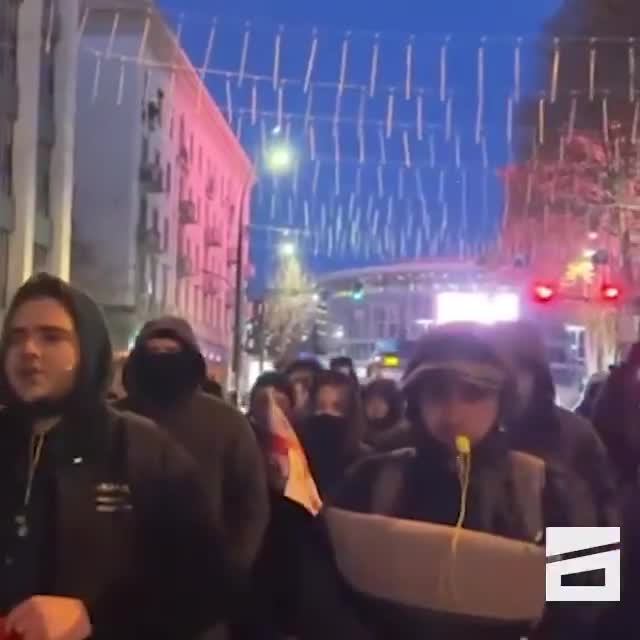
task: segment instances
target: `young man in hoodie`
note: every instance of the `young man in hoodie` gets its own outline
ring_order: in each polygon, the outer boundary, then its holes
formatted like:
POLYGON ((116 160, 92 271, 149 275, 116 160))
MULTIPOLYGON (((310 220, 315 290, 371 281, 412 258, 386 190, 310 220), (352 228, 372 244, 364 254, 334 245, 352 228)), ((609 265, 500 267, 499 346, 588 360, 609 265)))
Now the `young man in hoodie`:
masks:
POLYGON ((206 364, 191 326, 181 318, 167 317, 146 323, 124 368, 124 385, 128 396, 117 404, 118 409, 133 412, 153 420, 195 458, 210 496, 211 504, 235 565, 241 571, 248 571, 255 560, 268 520, 268 500, 265 471, 256 439, 246 419, 232 406, 202 391, 202 385, 206 378, 206 364))
POLYGON ((557 405, 554 383, 543 340, 539 332, 534 327, 523 322, 496 324, 493 333, 493 340, 496 347, 514 371, 517 388, 517 401, 507 426, 507 433, 511 448, 538 456, 548 464, 561 468, 570 473, 584 492, 599 526, 619 526, 619 508, 614 477, 605 447, 593 426, 588 421, 557 405))
POLYGON ((194 637, 220 618, 230 585, 212 516, 194 461, 152 424, 133 416, 119 414, 107 406, 105 399, 111 376, 112 350, 103 316, 93 301, 55 277, 40 275, 29 280, 18 292, 7 313, 0 346, 1 378, 4 406, 0 416, 0 631, 27 640, 152 640, 194 637))
MULTIPOLYGON (((407 415, 413 431, 415 448, 373 457, 352 468, 334 503, 337 507, 359 513, 466 529, 534 544, 541 544, 546 526, 594 526, 595 522, 580 506, 580 496, 570 493, 561 474, 543 464, 540 459, 512 451, 502 426, 513 405, 514 395, 509 368, 493 347, 482 329, 463 326, 433 329, 418 346, 404 377, 403 387, 407 400, 407 415)), ((441 601, 408 604, 402 600, 404 592, 389 575, 389 593, 374 603, 364 598, 365 610, 374 618, 381 637, 402 640, 425 638, 512 640, 528 637, 529 622, 517 623, 452 615, 449 609, 440 610, 441 601)), ((585 625, 578 627, 575 617, 560 613, 544 621, 561 634, 541 637, 569 637, 568 630, 575 631, 575 637, 585 637, 585 625)), ((425 558, 417 566, 417 571, 428 571, 443 559, 425 558)), ((364 544, 367 530, 351 532, 348 538, 358 545, 364 544)), ((392 553, 403 553, 400 543, 392 553)), ((377 577, 377 585, 385 584, 381 576, 377 577)))

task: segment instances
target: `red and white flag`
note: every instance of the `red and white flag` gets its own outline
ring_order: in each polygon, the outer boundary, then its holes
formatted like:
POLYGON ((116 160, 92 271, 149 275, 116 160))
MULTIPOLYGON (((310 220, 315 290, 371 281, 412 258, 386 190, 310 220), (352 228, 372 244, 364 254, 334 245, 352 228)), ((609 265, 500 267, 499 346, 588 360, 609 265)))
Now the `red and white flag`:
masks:
POLYGON ((278 474, 278 486, 283 488, 284 497, 302 506, 310 513, 315 516, 319 513, 323 505, 315 482, 312 476, 306 455, 297 435, 283 411, 278 405, 272 393, 269 393, 269 419, 270 445, 267 454, 270 470, 278 474))

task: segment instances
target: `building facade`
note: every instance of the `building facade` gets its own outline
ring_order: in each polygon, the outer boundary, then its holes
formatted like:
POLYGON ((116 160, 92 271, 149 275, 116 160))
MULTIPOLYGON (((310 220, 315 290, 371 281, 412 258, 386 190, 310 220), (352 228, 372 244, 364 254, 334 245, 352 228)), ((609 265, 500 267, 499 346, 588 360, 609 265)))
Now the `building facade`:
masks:
MULTIPOLYGON (((117 349, 126 351, 143 321, 169 312, 183 317, 192 323, 212 368, 229 362, 233 325, 239 237, 248 226, 249 197, 253 176, 252 166, 191 63, 160 15, 149 13, 132 1, 129 9, 92 8, 88 15, 80 49, 76 159, 77 167, 74 216, 73 278, 103 304, 117 349)), ((248 247, 245 241, 241 267, 247 276, 248 247)))
POLYGON ((77 58, 78 0, 4 0, 0 5, 0 308, 4 308, 11 295, 32 272, 45 270, 68 279, 70 267, 71 210, 73 186, 73 162, 76 66, 77 58))

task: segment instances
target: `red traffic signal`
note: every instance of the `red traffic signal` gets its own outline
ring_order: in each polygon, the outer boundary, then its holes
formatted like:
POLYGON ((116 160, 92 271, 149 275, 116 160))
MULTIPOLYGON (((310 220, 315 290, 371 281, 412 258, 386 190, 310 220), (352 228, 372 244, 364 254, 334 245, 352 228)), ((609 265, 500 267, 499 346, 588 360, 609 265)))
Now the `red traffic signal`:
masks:
POLYGON ((605 284, 602 288, 601 294, 603 299, 607 301, 615 301, 619 299, 621 294, 620 288, 614 285, 609 284, 605 284))
POLYGON ((534 288, 534 296, 536 301, 544 303, 551 301, 554 297, 556 292, 554 288, 550 285, 546 284, 537 284, 534 288))

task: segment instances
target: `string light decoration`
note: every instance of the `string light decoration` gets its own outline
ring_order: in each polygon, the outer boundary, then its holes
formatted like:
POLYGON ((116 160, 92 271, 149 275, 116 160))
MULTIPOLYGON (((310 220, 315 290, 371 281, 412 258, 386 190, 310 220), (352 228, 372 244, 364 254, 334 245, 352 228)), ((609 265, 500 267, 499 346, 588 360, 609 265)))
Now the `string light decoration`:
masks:
MULTIPOLYGON (((548 233, 558 228, 557 219, 584 213, 587 196, 572 185, 591 168, 577 168, 578 149, 591 145, 588 157, 602 168, 613 157, 618 168, 635 161, 640 118, 635 40, 591 38, 582 42, 585 85, 566 88, 565 76, 572 71, 564 59, 567 46, 575 49, 577 40, 510 38, 405 35, 401 37, 355 31, 339 32, 169 14, 164 18, 177 46, 185 46, 191 65, 169 52, 164 58, 149 45, 149 16, 140 11, 139 50, 132 53, 121 46, 121 21, 131 27, 129 9, 114 10, 107 39, 89 37, 91 17, 83 16, 81 55, 96 61, 91 102, 113 99, 115 107, 122 104, 127 82, 141 65, 173 86, 177 74, 196 72, 246 149, 254 157, 260 179, 252 213, 255 221, 299 227, 309 241, 309 251, 326 265, 357 264, 452 254, 470 258, 484 256, 491 247, 508 248, 513 253, 526 250, 523 239, 530 237, 531 226, 521 225, 516 233, 510 227, 524 216, 541 222, 548 233), (296 152, 296 172, 272 180, 265 176, 259 152, 273 131, 284 131, 296 152), (598 51, 602 46, 619 47, 628 64, 629 81, 621 88, 602 86, 598 51), (100 90, 106 68, 117 64, 119 81, 114 97, 100 90), (536 55, 545 44, 551 53, 548 77, 539 77, 536 55), (585 125, 596 104, 600 105, 600 125, 585 132, 585 125), (524 118, 527 108, 536 116, 524 118)), ((618 215, 619 200, 603 187, 595 198, 598 211, 618 215)), ((171 108, 171 91, 167 91, 167 107, 171 108)))

